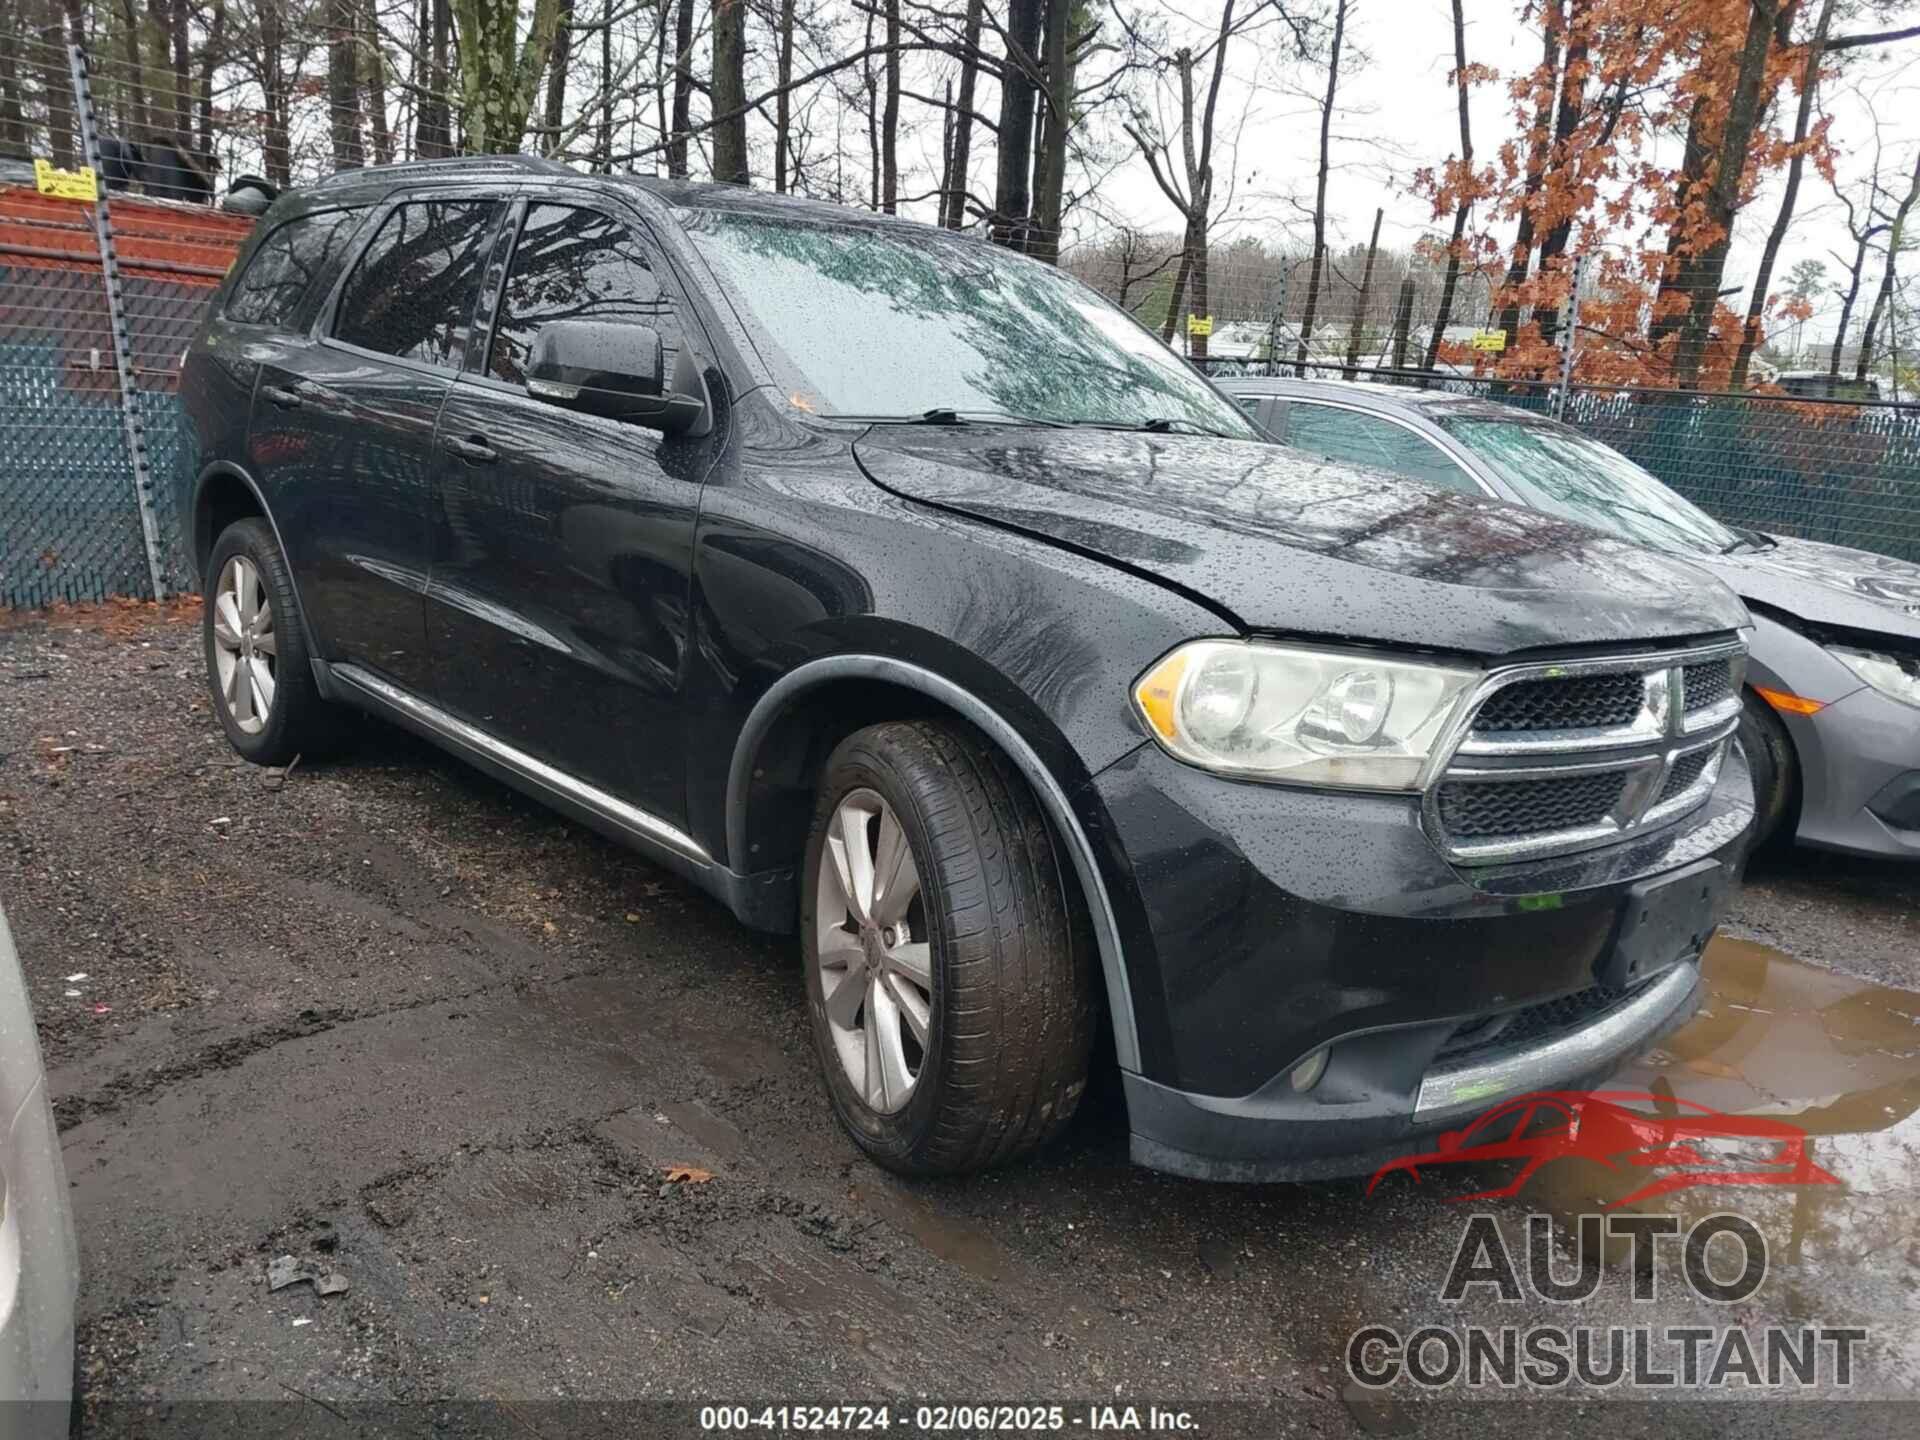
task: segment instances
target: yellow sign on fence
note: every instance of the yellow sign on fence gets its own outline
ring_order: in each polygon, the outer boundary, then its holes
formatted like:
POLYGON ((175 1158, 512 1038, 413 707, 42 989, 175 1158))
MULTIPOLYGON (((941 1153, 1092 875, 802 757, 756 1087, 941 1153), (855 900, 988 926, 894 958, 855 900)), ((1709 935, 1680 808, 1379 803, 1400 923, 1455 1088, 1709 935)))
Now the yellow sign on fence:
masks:
POLYGON ((1503 328, 1496 330, 1484 330, 1475 332, 1469 341, 1471 348, 1477 350, 1499 352, 1506 348, 1507 334, 1503 328))
POLYGON ((1190 314, 1187 318, 1187 333, 1192 337, 1210 337, 1213 330, 1213 318, 1209 316, 1203 316, 1190 314))
POLYGON ((33 163, 37 190, 41 194, 56 198, 93 203, 99 200, 95 171, 87 165, 71 171, 56 168, 45 160, 36 158, 33 163))

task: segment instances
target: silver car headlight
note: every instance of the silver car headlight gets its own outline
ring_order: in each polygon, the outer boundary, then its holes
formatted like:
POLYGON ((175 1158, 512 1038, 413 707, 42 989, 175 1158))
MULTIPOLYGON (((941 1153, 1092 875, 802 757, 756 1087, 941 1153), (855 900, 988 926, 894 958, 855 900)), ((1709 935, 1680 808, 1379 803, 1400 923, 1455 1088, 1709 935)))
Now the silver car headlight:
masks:
POLYGON ((1891 699, 1920 709, 1920 660, 1910 656, 1835 645, 1827 647, 1830 653, 1844 664, 1865 683, 1891 699))
POLYGON ((1163 658, 1135 683, 1132 699, 1161 747, 1179 759, 1218 772, 1251 778, 1327 787, 1406 791, 1417 789, 1426 763, 1480 674, 1477 670, 1347 651, 1320 650, 1254 641, 1204 640, 1183 645, 1163 658))

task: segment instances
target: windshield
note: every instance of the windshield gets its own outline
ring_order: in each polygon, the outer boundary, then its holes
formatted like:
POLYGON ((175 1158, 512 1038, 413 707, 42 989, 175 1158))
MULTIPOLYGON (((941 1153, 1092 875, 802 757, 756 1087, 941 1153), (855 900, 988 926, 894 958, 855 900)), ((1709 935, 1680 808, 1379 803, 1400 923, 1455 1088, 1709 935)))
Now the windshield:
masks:
POLYGON ((1525 504, 1653 548, 1701 553, 1721 553, 1740 543, 1741 537, 1693 505, 1619 452, 1568 427, 1547 422, 1440 415, 1433 417, 1446 431, 1499 474, 1525 504))
POLYGON ((824 416, 911 419, 939 409, 969 416, 1128 426, 1184 426, 1241 438, 1258 438, 1247 420, 1180 358, 1126 314, 1057 268, 998 248, 929 230, 909 232, 778 219, 720 211, 697 211, 684 217, 693 242, 714 269, 794 407, 824 416))

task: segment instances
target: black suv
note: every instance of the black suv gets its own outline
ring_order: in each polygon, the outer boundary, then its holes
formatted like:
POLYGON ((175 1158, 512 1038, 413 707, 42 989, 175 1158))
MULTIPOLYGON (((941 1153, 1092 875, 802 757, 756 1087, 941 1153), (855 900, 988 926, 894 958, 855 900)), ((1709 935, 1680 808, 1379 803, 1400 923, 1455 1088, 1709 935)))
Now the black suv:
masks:
POLYGON ((575 174, 536 160, 503 158, 363 170, 281 198, 264 218, 183 365, 193 441, 178 500, 206 595, 205 648, 218 715, 240 754, 271 765, 322 749, 348 706, 392 719, 678 871, 754 926, 799 933, 815 1040, 835 1110, 878 1162, 910 1173, 964 1171, 1028 1152, 1068 1122, 1101 1036, 1111 1035, 1140 1162, 1207 1177, 1307 1176, 1363 1170, 1514 1091, 1593 1079, 1691 1012, 1699 955, 1736 873, 1753 802, 1735 729, 1746 613, 1722 585, 1690 567, 1547 517, 1308 459, 1265 444, 1231 403, 1125 314, 1057 269, 941 230, 738 189, 575 174))

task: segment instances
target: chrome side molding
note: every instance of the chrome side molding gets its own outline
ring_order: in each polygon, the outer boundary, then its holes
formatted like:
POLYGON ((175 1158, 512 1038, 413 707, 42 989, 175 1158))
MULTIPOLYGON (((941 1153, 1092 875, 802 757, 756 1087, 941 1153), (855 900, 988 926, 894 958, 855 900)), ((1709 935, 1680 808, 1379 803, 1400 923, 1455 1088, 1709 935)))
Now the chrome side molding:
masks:
POLYGON ((625 836, 666 851, 703 871, 714 863, 710 854, 691 836, 665 820, 624 801, 510 745, 418 697, 349 663, 329 666, 331 681, 350 687, 431 737, 491 768, 498 768, 537 794, 589 813, 625 836))

